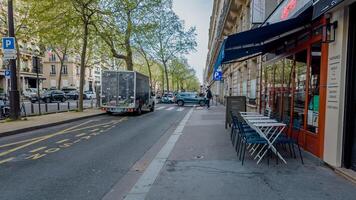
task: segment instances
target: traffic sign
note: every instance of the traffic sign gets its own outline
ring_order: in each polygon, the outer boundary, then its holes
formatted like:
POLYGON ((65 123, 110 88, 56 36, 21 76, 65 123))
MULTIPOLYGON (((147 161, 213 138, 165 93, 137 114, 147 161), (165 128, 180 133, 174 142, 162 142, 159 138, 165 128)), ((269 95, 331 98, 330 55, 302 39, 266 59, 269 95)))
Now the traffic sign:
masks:
POLYGON ((3 59, 6 60, 15 59, 17 58, 17 54, 15 46, 15 38, 13 37, 3 37, 2 40, 2 48, 4 56, 3 59))
POLYGON ((220 65, 218 68, 214 70, 213 79, 215 81, 221 81, 222 79, 222 70, 220 65))
POLYGON ((5 78, 10 79, 11 75, 11 71, 9 70, 5 70, 4 74, 5 76, 5 78))

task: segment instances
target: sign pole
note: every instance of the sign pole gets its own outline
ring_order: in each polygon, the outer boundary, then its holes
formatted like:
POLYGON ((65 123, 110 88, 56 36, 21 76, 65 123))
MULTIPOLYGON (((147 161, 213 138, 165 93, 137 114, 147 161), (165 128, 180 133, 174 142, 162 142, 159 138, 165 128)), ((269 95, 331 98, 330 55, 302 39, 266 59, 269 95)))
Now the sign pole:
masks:
MULTIPOLYGON (((16 59, 11 59, 9 62, 11 73, 11 80, 10 99, 9 97, 10 103, 10 109, 11 111, 10 116, 12 120, 18 120, 20 117, 20 97, 18 89, 17 81, 16 66, 16 59)), ((13 2, 12 0, 8 0, 8 20, 9 28, 8 26, 9 33, 9 37, 15 37, 14 25, 13 8, 13 2)))
POLYGON ((34 67, 36 71, 37 81, 37 93, 38 105, 39 115, 41 115, 41 106, 40 101, 41 103, 40 92, 39 74, 40 66, 40 61, 39 57, 35 56, 37 57, 33 57, 33 67, 34 67))

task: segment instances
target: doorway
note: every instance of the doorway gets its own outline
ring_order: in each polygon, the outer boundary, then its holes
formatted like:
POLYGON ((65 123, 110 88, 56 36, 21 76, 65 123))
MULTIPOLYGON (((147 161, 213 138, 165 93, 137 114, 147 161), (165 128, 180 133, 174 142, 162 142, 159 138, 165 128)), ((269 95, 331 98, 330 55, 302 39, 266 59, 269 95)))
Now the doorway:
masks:
POLYGON ((356 57, 354 56, 356 53, 356 23, 355 25, 356 17, 356 2, 350 6, 349 32, 348 53, 348 60, 346 76, 346 85, 345 104, 345 108, 344 141, 344 146, 343 163, 344 167, 352 169, 356 171, 356 57))

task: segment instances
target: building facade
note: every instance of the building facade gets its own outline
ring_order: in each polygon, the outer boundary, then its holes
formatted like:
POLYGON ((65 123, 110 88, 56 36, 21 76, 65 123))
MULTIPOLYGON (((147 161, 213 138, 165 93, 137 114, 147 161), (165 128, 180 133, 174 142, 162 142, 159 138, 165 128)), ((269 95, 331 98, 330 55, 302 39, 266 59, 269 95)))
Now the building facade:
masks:
MULTIPOLYGON (((253 14, 264 8, 265 13, 268 13, 268 8, 262 4, 268 1, 233 1, 242 3, 239 8, 243 14, 243 8, 251 10, 243 17, 235 17, 233 22, 225 21, 229 18, 231 10, 236 9, 230 7, 226 10, 219 6, 232 1, 217 1, 214 6, 213 15, 211 19, 209 51, 205 73, 206 84, 211 85, 222 103, 225 96, 246 96, 248 100, 247 108, 261 112, 267 110, 282 121, 288 119, 290 125, 297 125, 301 128, 297 136, 299 142, 302 147, 322 160, 329 165, 343 172, 349 170, 356 170, 356 117, 355 113, 356 85, 355 71, 356 27, 355 22, 356 5, 355 0, 321 0, 317 1, 305 0, 284 0, 276 3, 274 9, 261 20, 261 25, 243 25, 245 18, 254 21, 263 17, 253 14), (215 65, 222 50, 224 57, 221 67, 223 75, 222 81, 214 81, 213 76, 215 65), (244 29, 232 28, 228 34, 215 35, 230 24, 239 27, 247 27, 244 29), (219 25, 220 18, 224 23, 219 25)), ((294 131, 290 129, 289 134, 296 135, 294 131)))
MULTIPOLYGON (((59 78, 61 74, 61 81, 60 88, 72 88, 79 89, 80 81, 80 57, 71 55, 64 56, 63 60, 63 66, 61 71, 61 63, 60 59, 58 55, 52 51, 48 50, 44 59, 42 60, 43 64, 43 76, 46 78, 43 82, 43 88, 49 89, 52 88, 58 88, 59 84, 59 78)), ((101 71, 102 67, 99 63, 97 65, 86 68, 85 73, 85 78, 84 91, 88 90, 90 91, 94 91, 96 86, 101 86, 101 71)), ((63 57, 61 54, 61 58, 63 57)))

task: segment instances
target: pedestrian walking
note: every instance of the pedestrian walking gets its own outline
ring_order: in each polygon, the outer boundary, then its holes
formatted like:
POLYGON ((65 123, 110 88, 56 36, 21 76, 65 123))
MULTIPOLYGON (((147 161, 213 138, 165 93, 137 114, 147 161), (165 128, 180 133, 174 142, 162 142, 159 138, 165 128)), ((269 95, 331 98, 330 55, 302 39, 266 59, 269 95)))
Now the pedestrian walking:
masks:
POLYGON ((209 86, 206 92, 206 103, 208 110, 210 107, 210 101, 213 96, 212 97, 212 93, 209 86))

